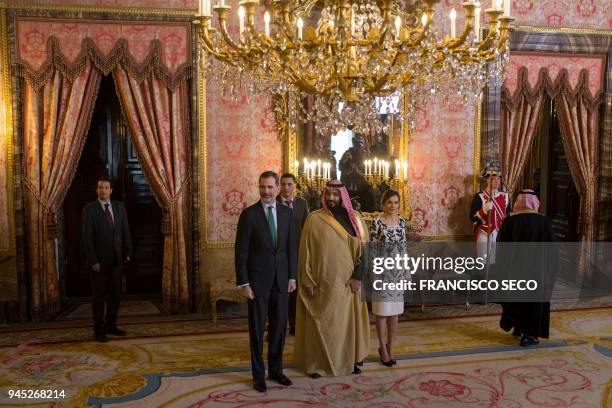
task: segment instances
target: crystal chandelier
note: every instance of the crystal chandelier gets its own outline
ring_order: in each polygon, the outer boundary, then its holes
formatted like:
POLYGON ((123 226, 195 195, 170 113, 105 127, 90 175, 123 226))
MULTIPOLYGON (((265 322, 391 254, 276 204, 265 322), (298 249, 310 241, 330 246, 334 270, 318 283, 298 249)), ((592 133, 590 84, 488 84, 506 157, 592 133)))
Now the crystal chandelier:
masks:
POLYGON ((374 135, 387 132, 388 124, 381 119, 381 116, 373 97, 360 99, 356 101, 344 101, 340 95, 336 94, 331 95, 316 95, 314 99, 314 103, 310 110, 303 108, 302 117, 305 121, 309 121, 314 123, 315 131, 322 135, 334 135, 341 131, 348 129, 357 134, 368 135, 374 135))
POLYGON ((233 83, 244 80, 248 91, 292 91, 304 94, 324 95, 347 102, 372 101, 374 96, 405 92, 412 108, 432 94, 459 94, 468 100, 479 95, 488 78, 501 83, 508 56, 507 45, 510 22, 510 0, 506 0, 502 10, 502 0, 492 0, 485 12, 488 17, 488 31, 481 39, 480 20, 481 5, 471 0, 464 2, 465 23, 462 31, 457 34, 455 26, 457 14, 453 8, 450 15, 450 34, 441 38, 434 28, 435 6, 441 0, 262 0, 262 9, 259 0, 240 0, 238 9, 239 39, 234 39, 228 29, 228 20, 236 18, 223 0, 211 9, 211 0, 201 0, 198 23, 198 33, 203 49, 223 64, 222 81, 233 83), (218 24, 213 24, 212 9, 216 13, 218 24))

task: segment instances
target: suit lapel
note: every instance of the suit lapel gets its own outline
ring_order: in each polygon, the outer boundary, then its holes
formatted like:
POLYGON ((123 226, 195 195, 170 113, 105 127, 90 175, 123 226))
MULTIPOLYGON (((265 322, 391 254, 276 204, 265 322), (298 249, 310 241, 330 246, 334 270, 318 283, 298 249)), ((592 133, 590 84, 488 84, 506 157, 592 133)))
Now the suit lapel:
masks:
POLYGON ((121 220, 119 207, 120 207, 118 203, 114 201, 111 201, 112 210, 113 216, 114 229, 119 231, 120 225, 120 220, 121 220))
MULTIPOLYGON (((281 237, 282 231, 284 231, 288 230, 285 226, 285 225, 288 221, 287 217, 285 216, 286 212, 282 210, 284 210, 284 208, 279 208, 278 204, 277 207, 277 247, 280 247, 281 237)), ((281 203, 281 207, 283 206, 281 203)), ((288 206, 287 209, 289 209, 288 206)))
POLYGON ((299 215, 301 216, 303 213, 304 209, 305 201, 296 197, 296 198, 294 201, 294 208, 293 210, 297 217, 299 215))

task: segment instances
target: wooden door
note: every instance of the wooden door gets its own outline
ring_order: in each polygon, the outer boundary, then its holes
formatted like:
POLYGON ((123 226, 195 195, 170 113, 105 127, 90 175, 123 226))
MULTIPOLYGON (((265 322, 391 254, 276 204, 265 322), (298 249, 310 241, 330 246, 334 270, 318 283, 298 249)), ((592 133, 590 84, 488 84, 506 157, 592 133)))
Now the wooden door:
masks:
MULTIPOLYGON (((549 137, 550 142, 549 149, 549 159, 546 214, 552 222, 554 238, 558 242, 575 242, 579 239, 577 230, 580 198, 572 179, 565 152, 556 111, 552 102, 549 109, 551 122, 549 137)), ((571 253, 567 247, 562 246, 560 278, 566 282, 576 282, 575 262, 577 254, 571 253)))
POLYGON ((128 265, 126 275, 127 293, 161 293, 163 250, 163 237, 161 229, 162 210, 155 200, 141 167, 128 131, 126 139, 126 160, 122 167, 124 178, 126 208, 128 213, 134 247, 133 254, 133 260, 128 265))

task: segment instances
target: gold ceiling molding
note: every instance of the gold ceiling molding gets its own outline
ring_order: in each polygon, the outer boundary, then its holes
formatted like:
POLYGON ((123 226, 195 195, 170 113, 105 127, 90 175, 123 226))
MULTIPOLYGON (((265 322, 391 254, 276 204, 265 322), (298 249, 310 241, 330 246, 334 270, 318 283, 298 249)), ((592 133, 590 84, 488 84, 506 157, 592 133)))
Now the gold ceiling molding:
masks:
POLYGON ((9 9, 22 10, 47 11, 79 12, 100 13, 142 14, 157 15, 181 16, 190 17, 195 16, 198 10, 168 8, 166 9, 155 8, 133 7, 107 6, 92 6, 70 5, 46 4, 14 4, 3 2, 0 7, 5 7, 9 9))
POLYGON ((612 36, 612 29, 600 29, 584 28, 556 27, 539 26, 521 25, 513 25, 513 30, 521 32, 545 33, 560 34, 566 34, 601 35, 605 35, 612 36))

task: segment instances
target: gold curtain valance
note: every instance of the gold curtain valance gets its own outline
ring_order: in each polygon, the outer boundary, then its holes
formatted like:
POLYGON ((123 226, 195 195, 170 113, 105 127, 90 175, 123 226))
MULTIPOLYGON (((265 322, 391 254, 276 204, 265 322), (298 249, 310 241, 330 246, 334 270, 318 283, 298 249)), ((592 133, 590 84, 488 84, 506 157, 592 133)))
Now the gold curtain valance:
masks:
POLYGON ((509 111, 515 111, 522 97, 533 107, 538 101, 541 93, 545 92, 551 99, 555 99, 562 93, 567 99, 570 104, 575 105, 577 100, 581 99, 586 102, 588 110, 592 111, 596 109, 602 101, 602 89, 600 88, 593 95, 589 86, 589 73, 587 69, 582 69, 579 74, 579 78, 575 87, 572 87, 569 76, 568 70, 565 68, 561 69, 554 80, 550 76, 549 70, 545 67, 539 68, 538 78, 536 84, 532 86, 529 80, 528 68, 524 66, 518 70, 516 87, 513 92, 504 84, 501 91, 501 104, 509 111))
POLYGON ((16 39, 17 59, 14 65, 16 75, 22 77, 37 90, 50 81, 55 69, 71 81, 83 74, 87 59, 106 76, 119 64, 138 81, 142 81, 152 73, 170 89, 174 89, 183 81, 192 76, 191 39, 191 31, 189 23, 111 21, 94 20, 90 21, 48 19, 16 18, 16 39))

